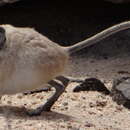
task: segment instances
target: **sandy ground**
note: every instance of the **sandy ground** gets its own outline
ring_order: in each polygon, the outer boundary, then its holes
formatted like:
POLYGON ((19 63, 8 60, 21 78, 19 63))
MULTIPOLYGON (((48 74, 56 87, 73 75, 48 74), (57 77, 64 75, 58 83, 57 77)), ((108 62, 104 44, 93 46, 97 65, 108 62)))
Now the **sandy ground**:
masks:
MULTIPOLYGON (((46 99, 54 93, 54 91, 46 92, 39 93, 25 96, 21 94, 14 95, 10 96, 6 95, 2 97, 2 102, 0 105, 0 130, 129 130, 130 124, 130 111, 122 106, 120 106, 113 102, 111 97, 107 96, 95 91, 83 92, 76 93, 72 92, 77 83, 72 83, 67 87, 66 91, 59 99, 52 108, 52 112, 43 112, 40 116, 34 117, 30 117, 25 114, 27 109, 34 109, 41 104, 46 101, 46 99)), ((72 60, 68 70, 72 69, 65 75, 81 77, 96 77, 104 82, 108 89, 112 89, 111 88, 112 79, 118 75, 117 71, 122 70, 122 65, 124 71, 130 71, 129 62, 129 57, 111 58, 108 60, 101 60, 81 58, 75 55, 72 63, 72 60)))

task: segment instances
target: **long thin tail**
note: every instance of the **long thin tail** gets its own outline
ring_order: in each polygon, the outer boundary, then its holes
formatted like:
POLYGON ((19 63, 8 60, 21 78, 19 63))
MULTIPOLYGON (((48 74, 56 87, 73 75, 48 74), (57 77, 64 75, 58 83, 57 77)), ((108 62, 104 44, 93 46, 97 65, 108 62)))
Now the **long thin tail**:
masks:
POLYGON ((71 54, 84 48, 92 45, 102 40, 111 35, 120 31, 125 30, 129 28, 130 28, 130 21, 125 21, 127 22, 123 22, 121 23, 108 28, 109 29, 106 29, 103 31, 89 38, 74 45, 67 47, 66 46, 66 50, 67 50, 69 54, 71 54))

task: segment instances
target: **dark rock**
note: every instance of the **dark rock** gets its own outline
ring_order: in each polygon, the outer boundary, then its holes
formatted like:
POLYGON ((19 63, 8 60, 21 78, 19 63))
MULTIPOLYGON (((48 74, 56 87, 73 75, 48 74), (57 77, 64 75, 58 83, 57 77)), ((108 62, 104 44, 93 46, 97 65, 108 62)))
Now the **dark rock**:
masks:
POLYGON ((105 83, 103 83, 99 80, 95 78, 87 78, 89 79, 85 79, 85 81, 79 85, 74 88, 73 92, 88 91, 95 91, 102 92, 104 94, 110 94, 110 92, 106 87, 104 84, 105 83))
POLYGON ((117 102, 117 104, 121 105, 121 104, 128 108, 130 108, 130 77, 120 77, 122 78, 115 79, 113 82, 111 94, 113 100, 117 102))

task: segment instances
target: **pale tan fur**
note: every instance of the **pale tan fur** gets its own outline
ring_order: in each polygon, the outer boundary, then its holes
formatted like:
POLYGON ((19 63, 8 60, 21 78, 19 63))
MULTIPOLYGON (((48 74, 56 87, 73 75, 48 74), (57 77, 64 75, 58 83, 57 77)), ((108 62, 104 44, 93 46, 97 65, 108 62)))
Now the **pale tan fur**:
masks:
POLYGON ((6 33, 6 39, 5 48, 1 49, 0 52, 0 93, 1 95, 6 94, 13 94, 21 92, 24 92, 28 90, 32 90, 38 88, 43 84, 45 84, 49 81, 60 75, 63 72, 66 65, 68 61, 68 55, 65 50, 65 49, 61 47, 55 43, 51 41, 33 29, 31 28, 19 28, 9 25, 0 25, 5 29, 6 33))

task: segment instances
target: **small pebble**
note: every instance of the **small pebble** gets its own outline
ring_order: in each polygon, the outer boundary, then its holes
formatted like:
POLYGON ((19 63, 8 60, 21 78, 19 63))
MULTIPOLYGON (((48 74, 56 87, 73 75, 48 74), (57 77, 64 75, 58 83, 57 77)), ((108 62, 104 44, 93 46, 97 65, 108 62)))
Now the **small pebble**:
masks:
POLYGON ((96 101, 96 106, 101 107, 105 107, 107 105, 107 101, 96 101))
POLYGON ((17 97, 18 99, 22 99, 24 97, 22 95, 18 95, 17 97))
POLYGON ((11 101, 7 101, 8 104, 12 104, 12 102, 11 101))
POLYGON ((84 126, 87 127, 94 127, 95 125, 91 123, 87 122, 86 121, 84 126))
POLYGON ((90 107, 95 107, 95 104, 91 102, 89 104, 90 107))
POLYGON ((66 106, 68 105, 68 102, 64 102, 63 105, 66 106))

